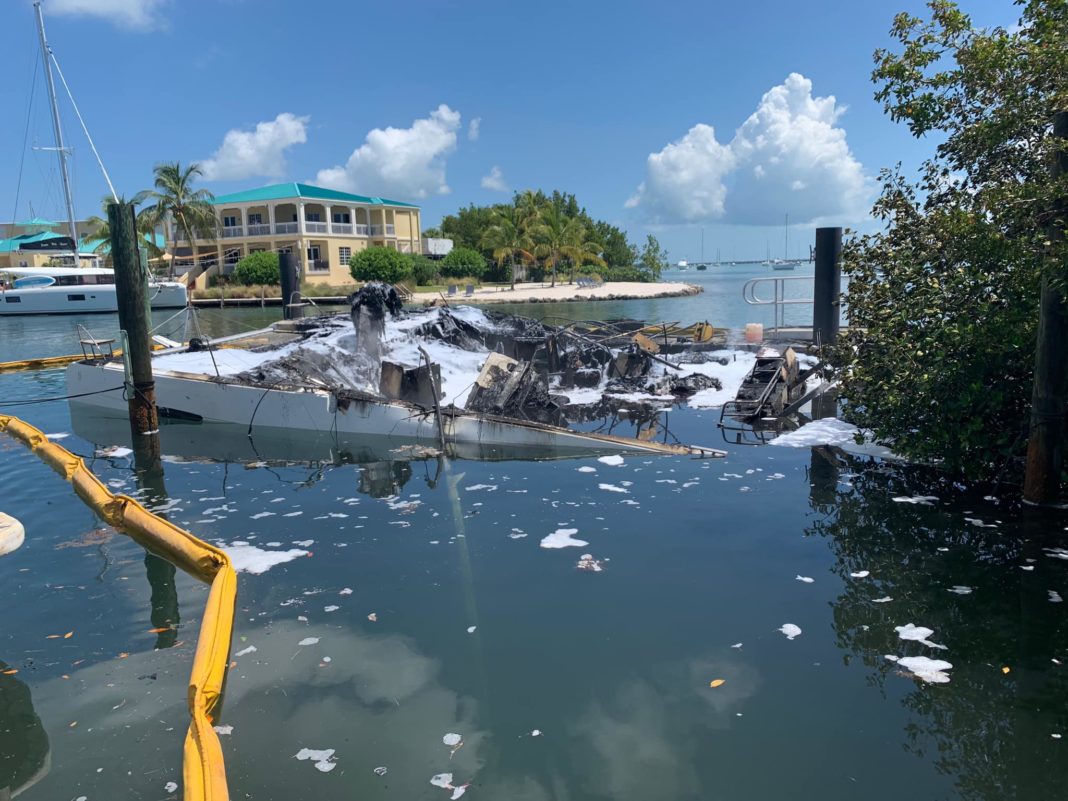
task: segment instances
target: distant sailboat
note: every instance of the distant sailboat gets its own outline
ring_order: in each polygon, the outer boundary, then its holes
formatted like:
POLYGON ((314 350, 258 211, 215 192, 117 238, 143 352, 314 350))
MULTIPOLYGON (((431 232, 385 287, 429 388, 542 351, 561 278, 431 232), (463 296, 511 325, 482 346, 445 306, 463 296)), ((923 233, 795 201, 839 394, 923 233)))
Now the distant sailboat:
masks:
POLYGON ((772 265, 772 269, 780 271, 791 271, 795 269, 795 263, 789 260, 788 243, 788 214, 786 214, 784 221, 784 260, 776 260, 772 265))

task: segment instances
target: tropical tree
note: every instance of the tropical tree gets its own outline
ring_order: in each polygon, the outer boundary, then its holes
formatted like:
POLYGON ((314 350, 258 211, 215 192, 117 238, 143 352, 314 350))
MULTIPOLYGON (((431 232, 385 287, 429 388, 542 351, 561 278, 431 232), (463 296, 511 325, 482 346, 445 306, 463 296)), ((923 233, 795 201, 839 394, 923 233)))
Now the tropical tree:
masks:
MULTIPOLYGON (((110 261, 110 226, 107 216, 107 207, 116 200, 112 195, 105 195, 101 201, 102 216, 93 215, 87 219, 88 231, 85 238, 91 240, 99 240, 92 252, 107 254, 106 259, 110 261)), ((159 226, 154 213, 154 207, 149 206, 138 213, 136 223, 137 231, 141 239, 140 245, 145 247, 150 261, 158 262, 163 255, 163 251, 157 243, 156 232, 159 226)), ((142 204, 149 195, 149 190, 137 193, 129 202, 136 206, 142 204)))
POLYGON ((501 267, 507 259, 510 266, 511 286, 513 290, 516 282, 516 261, 527 263, 534 260, 534 242, 530 232, 530 221, 521 209, 514 206, 498 208, 494 212, 494 224, 483 233, 481 244, 483 248, 491 251, 493 257, 501 267))
POLYGON ((589 241, 585 227, 578 219, 567 217, 561 209, 554 206, 548 206, 542 209, 532 230, 533 237, 537 244, 535 252, 544 259, 544 265, 552 271, 552 279, 551 286, 555 287, 558 264, 566 258, 570 264, 570 273, 569 282, 573 280, 574 268, 586 263, 605 265, 604 260, 600 257, 596 243, 589 241))
MULTIPOLYGON (((217 219, 213 205, 214 195, 206 189, 193 189, 194 181, 203 174, 200 165, 195 163, 183 167, 179 162, 158 164, 154 169, 154 187, 146 196, 155 202, 145 213, 160 224, 169 219, 175 231, 191 244, 193 255, 192 278, 199 274, 199 258, 195 240, 204 239, 214 242, 217 236, 217 219)), ((168 243, 171 247, 171 275, 177 248, 177 241, 171 241, 168 235, 168 243)))

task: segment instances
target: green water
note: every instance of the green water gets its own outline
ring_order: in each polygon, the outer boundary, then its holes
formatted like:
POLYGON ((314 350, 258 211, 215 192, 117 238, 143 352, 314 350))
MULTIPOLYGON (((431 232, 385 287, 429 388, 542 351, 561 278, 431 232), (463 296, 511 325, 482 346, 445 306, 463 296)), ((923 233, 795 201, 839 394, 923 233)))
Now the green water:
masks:
MULTIPOLYGON (((14 410, 84 456, 112 489, 137 495, 206 540, 311 552, 258 575, 241 573, 230 671, 220 723, 232 798, 271 800, 374 798, 448 799, 429 779, 449 771, 471 799, 1021 799, 1066 798, 1068 711, 1068 611, 1051 594, 1068 597, 1068 564, 1052 549, 1065 547, 1062 518, 1025 514, 1006 501, 950 486, 931 488, 911 469, 866 462, 823 449, 730 446, 727 460, 628 457, 620 467, 589 459, 554 461, 404 461, 382 448, 343 452, 315 440, 286 446, 206 434, 196 425, 165 430, 163 479, 137 472, 129 457, 93 456, 98 447, 126 443, 123 430, 74 417, 62 402, 14 410), (953 663, 946 684, 924 684, 884 657, 925 655, 953 663), (943 650, 899 639, 894 626, 929 626, 943 650), (575 529, 583 547, 542 549, 541 540, 559 529, 575 529), (294 757, 303 748, 336 750, 329 773, 294 757), (603 562, 600 573, 575 568, 584 552, 603 562), (460 733, 464 745, 453 753, 441 738, 460 733), (802 629, 792 641, 777 630, 788 622, 802 629), (926 504, 892 500, 937 495, 926 504)), ((0 784, 26 799, 164 799, 168 781, 180 785, 185 689, 206 589, 95 520, 58 477, 13 440, 0 436, 0 508, 24 521, 27 543, 0 561, 0 602, 7 613, 0 635, 0 677, 0 784)), ((62 371, 0 376, 0 403, 64 393, 62 371)), ((715 411, 675 410, 669 428, 680 440, 720 445, 715 411)), ((49 325, 14 336, 10 321, 0 320, 6 358, 45 354, 49 325)), ((260 323, 272 310, 225 312, 228 325, 260 323)), ((593 305, 569 307, 584 315, 613 314, 593 305)))

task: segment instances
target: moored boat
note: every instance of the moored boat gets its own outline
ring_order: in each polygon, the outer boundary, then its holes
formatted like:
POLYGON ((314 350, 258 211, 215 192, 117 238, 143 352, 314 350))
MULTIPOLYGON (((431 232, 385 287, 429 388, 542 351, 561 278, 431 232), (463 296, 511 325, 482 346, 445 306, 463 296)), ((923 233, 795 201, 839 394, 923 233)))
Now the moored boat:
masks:
MULTIPOLYGON (((117 311, 117 300, 113 270, 99 267, 27 267, 23 268, 3 268, 0 273, 14 277, 12 283, 0 282, 0 316, 44 314, 105 313, 117 311)), ((181 308, 187 305, 187 288, 179 282, 151 281, 148 287, 148 298, 153 309, 181 308)))

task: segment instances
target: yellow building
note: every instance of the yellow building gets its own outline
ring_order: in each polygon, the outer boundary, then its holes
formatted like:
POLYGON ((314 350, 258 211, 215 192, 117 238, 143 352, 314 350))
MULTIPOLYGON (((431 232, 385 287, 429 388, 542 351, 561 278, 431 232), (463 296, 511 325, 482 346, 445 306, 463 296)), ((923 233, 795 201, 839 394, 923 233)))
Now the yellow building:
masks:
POLYGON ((399 201, 357 195, 300 183, 283 183, 216 197, 214 203, 218 218, 218 236, 215 241, 199 240, 191 245, 176 231, 170 231, 169 242, 176 242, 175 259, 176 272, 185 273, 193 268, 195 247, 199 269, 194 286, 205 288, 213 275, 229 275, 243 256, 256 251, 290 252, 295 257, 302 280, 337 285, 352 283, 348 260, 354 253, 370 246, 390 247, 405 253, 420 253, 420 211, 417 206, 399 201))

